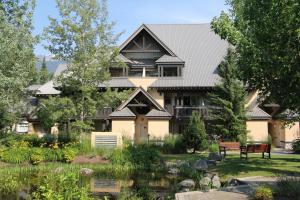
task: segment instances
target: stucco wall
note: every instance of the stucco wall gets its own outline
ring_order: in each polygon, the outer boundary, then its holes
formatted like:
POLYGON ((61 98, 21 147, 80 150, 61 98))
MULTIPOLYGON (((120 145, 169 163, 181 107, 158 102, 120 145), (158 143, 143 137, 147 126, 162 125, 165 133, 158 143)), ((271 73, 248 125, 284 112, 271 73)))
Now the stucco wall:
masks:
POLYGON ((132 77, 128 79, 130 80, 128 81, 131 81, 136 87, 140 87, 140 86, 147 91, 148 87, 155 81, 157 80, 157 78, 151 77, 132 77))
POLYGON ((299 126, 299 122, 295 122, 291 127, 285 127, 285 138, 284 138, 286 142, 291 142, 296 139, 299 139, 300 137, 299 126))
POLYGON ((148 122, 148 132, 150 136, 150 139, 164 139, 165 136, 169 134, 169 120, 163 120, 149 119, 148 122))
POLYGON ((247 130, 248 131, 247 136, 249 141, 267 141, 268 137, 268 121, 266 120, 261 120, 259 121, 248 121, 246 122, 247 130))
POLYGON ((117 133, 121 133, 121 134, 129 139, 133 140, 134 139, 135 127, 135 121, 133 120, 121 120, 113 119, 112 122, 112 132, 117 133))
POLYGON ((158 91, 154 89, 152 89, 147 92, 158 102, 156 103, 159 103, 163 108, 164 106, 164 97, 163 93, 156 92, 158 91))

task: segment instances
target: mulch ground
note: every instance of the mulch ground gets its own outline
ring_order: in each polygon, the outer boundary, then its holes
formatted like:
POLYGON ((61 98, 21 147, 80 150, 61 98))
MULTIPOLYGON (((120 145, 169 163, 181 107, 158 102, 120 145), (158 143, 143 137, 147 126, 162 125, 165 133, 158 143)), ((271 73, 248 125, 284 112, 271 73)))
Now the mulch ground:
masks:
POLYGON ((106 164, 110 162, 110 161, 100 156, 91 156, 82 155, 78 156, 74 159, 72 163, 77 164, 106 164))

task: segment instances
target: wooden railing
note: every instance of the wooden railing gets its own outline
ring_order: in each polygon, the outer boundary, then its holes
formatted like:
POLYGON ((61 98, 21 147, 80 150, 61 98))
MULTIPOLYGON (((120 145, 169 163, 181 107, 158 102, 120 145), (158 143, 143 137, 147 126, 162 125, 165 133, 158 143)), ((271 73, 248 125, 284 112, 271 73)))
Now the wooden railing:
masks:
POLYGON ((165 108, 171 115, 177 118, 184 118, 189 117, 191 116, 193 112, 198 113, 200 116, 205 118, 209 116, 210 114, 208 107, 204 106, 176 106, 166 105, 165 108))

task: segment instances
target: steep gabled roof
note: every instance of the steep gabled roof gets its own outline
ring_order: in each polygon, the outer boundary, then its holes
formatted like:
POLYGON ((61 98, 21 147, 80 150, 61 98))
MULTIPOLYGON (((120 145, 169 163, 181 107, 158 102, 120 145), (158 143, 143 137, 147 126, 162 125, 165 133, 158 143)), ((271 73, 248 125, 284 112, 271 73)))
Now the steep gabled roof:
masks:
POLYGON ((124 102, 115 110, 121 110, 125 108, 139 93, 143 93, 143 95, 147 97, 151 102, 152 103, 154 104, 157 109, 161 111, 165 111, 165 110, 157 101, 153 99, 151 95, 141 87, 140 87, 136 89, 125 102, 124 102))
POLYGON ((256 106, 252 108, 247 110, 246 115, 248 118, 253 120, 258 119, 256 120, 261 120, 265 119, 266 120, 271 119, 271 116, 267 113, 257 106, 256 106))
POLYGON ((185 62, 178 57, 176 56, 163 55, 163 56, 156 60, 155 62, 158 63, 182 63, 182 64, 185 62))
POLYGON ((148 34, 149 32, 150 36, 154 38, 168 53, 173 56, 176 56, 174 52, 163 42, 162 42, 160 38, 155 35, 145 24, 142 24, 128 39, 124 41, 120 47, 120 53, 137 35, 143 30, 145 30, 148 34))
POLYGON ((112 78, 111 80, 104 82, 106 83, 101 83, 99 84, 99 88, 104 88, 108 87, 115 88, 135 88, 136 86, 127 78, 117 77, 119 78, 112 78))
POLYGON ((214 33, 209 24, 146 24, 147 28, 161 40, 166 45, 171 49, 174 54, 185 62, 185 66, 182 72, 182 77, 163 77, 154 82, 150 87, 154 88, 183 87, 197 88, 198 87, 213 87, 221 80, 217 72, 217 68, 226 55, 229 45, 226 41, 221 39, 218 35, 214 33))
POLYGON ((108 116, 111 118, 124 118, 122 117, 127 118, 136 118, 136 116, 129 108, 125 107, 125 108, 121 110, 117 110, 113 112, 108 116))
POLYGON ((54 83, 51 79, 51 81, 49 81, 41 86, 41 87, 38 88, 36 94, 41 95, 57 95, 61 93, 61 91, 55 89, 54 87, 54 83))
POLYGON ((151 119, 152 118, 165 118, 170 119, 172 117, 168 112, 155 109, 153 109, 145 115, 146 117, 151 119))

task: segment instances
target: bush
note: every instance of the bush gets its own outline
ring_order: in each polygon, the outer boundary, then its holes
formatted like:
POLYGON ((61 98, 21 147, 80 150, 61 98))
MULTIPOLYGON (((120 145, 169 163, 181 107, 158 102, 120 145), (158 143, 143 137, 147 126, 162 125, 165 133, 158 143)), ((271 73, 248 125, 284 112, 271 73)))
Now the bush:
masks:
POLYGON ((31 152, 30 156, 30 160, 31 164, 36 165, 37 165, 43 161, 44 161, 44 154, 42 149, 33 149, 31 152))
POLYGON ((73 148, 67 148, 63 150, 63 161, 69 163, 73 161, 74 160, 77 153, 73 148))
POLYGON ((16 193, 19 189, 19 180, 18 182, 17 177, 10 174, 8 175, 1 175, 0 178, 0 193, 1 197, 8 195, 12 195, 16 193))
POLYGON ((217 143, 214 143, 210 144, 209 148, 209 152, 214 153, 219 153, 219 145, 217 143))
POLYGON ((266 186, 262 186, 258 187, 255 191, 255 194, 254 199, 257 200, 272 200, 273 198, 273 194, 272 189, 266 186))
POLYGON ((93 200, 92 195, 89 191, 88 185, 84 187, 80 187, 79 184, 79 175, 74 173, 68 173, 66 174, 53 174, 49 176, 44 177, 41 184, 39 186, 36 191, 33 192, 30 199, 37 199, 49 200, 68 199, 93 200))
POLYGON ((19 147, 17 148, 12 148, 2 149, 0 152, 0 157, 1 161, 9 163, 18 164, 28 161, 29 161, 30 153, 30 149, 27 147, 19 147))
POLYGON ((186 152, 186 150, 182 135, 169 135, 165 137, 164 140, 162 149, 163 153, 169 153, 173 154, 184 153, 186 152))
POLYGON ((203 150, 207 149, 208 145, 207 136, 204 123, 203 121, 197 113, 193 113, 189 120, 189 121, 188 125, 184 132, 183 137, 183 141, 185 142, 186 148, 187 149, 193 149, 193 153, 195 153, 196 150, 203 150))
POLYGON ((159 151, 154 147, 146 144, 142 144, 140 145, 130 145, 127 147, 122 149, 116 148, 113 152, 109 158, 112 162, 113 164, 124 165, 133 165, 136 167, 141 167, 145 169, 149 169, 154 165, 160 164, 161 158, 159 151))
POLYGON ((297 177, 280 177, 277 182, 277 186, 275 189, 275 194, 283 197, 287 197, 289 199, 293 199, 298 200, 300 196, 300 179, 297 177))
POLYGON ((295 153, 300 153, 300 139, 297 139, 293 141, 292 144, 292 148, 295 153))
POLYGON ((47 147, 52 146, 53 146, 53 144, 57 142, 57 135, 51 134, 45 134, 42 138, 43 143, 45 143, 47 147))

